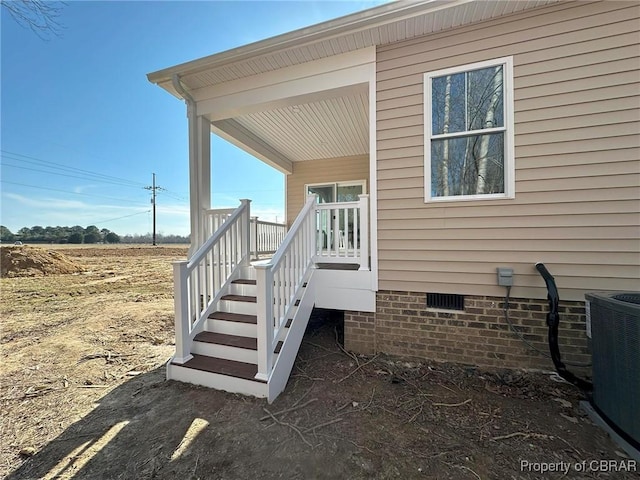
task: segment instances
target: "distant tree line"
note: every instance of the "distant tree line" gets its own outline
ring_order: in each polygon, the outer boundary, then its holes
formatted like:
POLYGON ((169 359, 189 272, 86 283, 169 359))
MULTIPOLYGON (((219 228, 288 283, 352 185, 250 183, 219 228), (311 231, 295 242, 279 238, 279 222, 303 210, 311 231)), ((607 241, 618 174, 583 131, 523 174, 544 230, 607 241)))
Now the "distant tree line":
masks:
MULTIPOLYGON (((156 236, 156 242, 162 244, 190 244, 190 236, 170 235, 166 235, 159 233, 156 236)), ((138 234, 130 235, 125 235, 121 237, 121 242, 131 244, 152 244, 152 233, 148 233, 143 235, 138 234)))
MULTIPOLYGON (((152 243, 152 234, 138 235, 129 235, 121 236, 105 228, 99 229, 93 225, 86 227, 76 226, 70 227, 50 226, 44 227, 40 226, 24 227, 13 234, 6 226, 0 226, 0 243, 12 243, 19 241, 26 243, 91 244, 106 243, 110 244, 123 243, 132 243, 139 244, 152 243)), ((158 234, 157 243, 183 244, 190 242, 189 237, 174 235, 166 235, 158 234)))

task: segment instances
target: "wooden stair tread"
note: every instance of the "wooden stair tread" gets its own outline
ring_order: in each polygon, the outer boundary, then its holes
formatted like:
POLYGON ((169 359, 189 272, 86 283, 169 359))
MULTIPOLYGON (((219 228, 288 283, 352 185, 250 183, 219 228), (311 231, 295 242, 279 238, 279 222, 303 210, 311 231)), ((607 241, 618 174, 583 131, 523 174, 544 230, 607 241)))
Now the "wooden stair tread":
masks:
POLYGON ((276 346, 274 350, 275 355, 276 354, 279 354, 281 350, 283 345, 283 341, 279 341, 276 346))
POLYGON ((237 279, 230 282, 233 284, 251 285, 255 285, 257 284, 256 280, 246 279, 237 279))
POLYGON ((291 324, 293 320, 294 319, 288 319, 285 325, 285 328, 290 328, 291 324))
POLYGON ((225 295, 221 297, 221 300, 231 301, 235 301, 251 303, 256 303, 257 301, 256 297, 255 296, 251 296, 237 295, 229 294, 231 295, 225 295))
POLYGON ((192 359, 181 365, 175 364, 179 366, 196 370, 250 380, 262 383, 267 383, 254 378, 257 373, 257 365, 254 364, 194 354, 192 359))
POLYGON ((244 323, 257 325, 257 316, 255 315, 242 314, 226 312, 218 312, 211 313, 208 318, 241 323, 244 323))
POLYGON ((223 345, 238 348, 252 350, 257 350, 257 339, 255 338, 226 334, 205 331, 197 334, 194 339, 196 341, 213 344, 223 345))

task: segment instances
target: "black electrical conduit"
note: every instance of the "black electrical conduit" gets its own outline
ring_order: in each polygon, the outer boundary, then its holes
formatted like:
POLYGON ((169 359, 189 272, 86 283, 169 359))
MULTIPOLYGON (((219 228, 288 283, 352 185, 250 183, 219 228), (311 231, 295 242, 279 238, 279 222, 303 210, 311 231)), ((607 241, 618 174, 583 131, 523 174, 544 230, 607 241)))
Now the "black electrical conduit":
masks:
POLYGON ((543 263, 536 263, 536 268, 544 280, 547 288, 547 296, 549 304, 549 311, 547 315, 548 339, 551 356, 553 362, 559 375, 568 382, 576 386, 585 393, 590 393, 593 389, 592 383, 583 379, 577 377, 566 369, 565 365, 562 361, 559 349, 558 340, 558 334, 559 316, 558 312, 559 296, 554 278, 547 269, 543 263))

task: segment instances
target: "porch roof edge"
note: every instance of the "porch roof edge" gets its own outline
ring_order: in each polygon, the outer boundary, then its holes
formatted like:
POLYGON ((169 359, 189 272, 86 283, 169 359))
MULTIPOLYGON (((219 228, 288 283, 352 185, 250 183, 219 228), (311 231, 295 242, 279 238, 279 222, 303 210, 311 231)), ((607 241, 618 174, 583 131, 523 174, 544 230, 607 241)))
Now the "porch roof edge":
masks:
POLYGON ((300 46, 338 36, 379 26, 413 16, 418 12, 423 14, 440 10, 475 1, 476 0, 400 0, 368 9, 282 34, 194 60, 186 62, 147 74, 147 78, 151 83, 158 84, 170 82, 173 75, 177 74, 181 76, 219 67, 261 55, 267 54, 295 46, 300 46))

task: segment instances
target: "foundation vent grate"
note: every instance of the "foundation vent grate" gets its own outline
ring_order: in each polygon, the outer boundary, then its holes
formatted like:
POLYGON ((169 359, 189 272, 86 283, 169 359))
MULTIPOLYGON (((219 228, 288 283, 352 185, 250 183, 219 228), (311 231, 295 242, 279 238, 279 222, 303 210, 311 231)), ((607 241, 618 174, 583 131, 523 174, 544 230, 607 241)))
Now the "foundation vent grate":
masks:
POLYGON ((464 309, 464 295, 454 294, 431 293, 427 293, 426 303, 428 308, 432 308, 463 311, 464 309))

